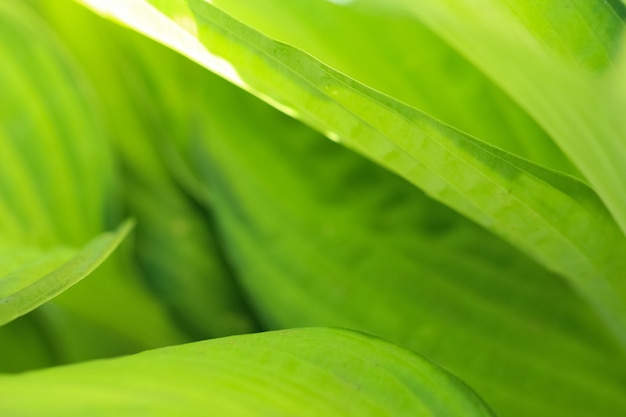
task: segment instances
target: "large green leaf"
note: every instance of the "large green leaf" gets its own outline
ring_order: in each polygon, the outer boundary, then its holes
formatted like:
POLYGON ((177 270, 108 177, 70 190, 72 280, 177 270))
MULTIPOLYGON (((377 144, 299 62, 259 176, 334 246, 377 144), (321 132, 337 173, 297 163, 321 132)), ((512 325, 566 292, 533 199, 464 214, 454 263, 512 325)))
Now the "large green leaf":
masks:
POLYGON ((188 124, 198 126, 198 133, 181 145, 187 161, 207 186, 232 259, 264 323, 274 328, 319 325, 347 327, 374 333, 421 353, 462 377, 503 416, 544 417, 601 415, 619 417, 626 408, 623 393, 626 383, 625 358, 590 310, 558 279, 487 232, 417 192, 409 184, 335 144, 224 82, 198 76, 178 83, 182 95, 189 99, 188 124))
POLYGON ((114 233, 106 233, 93 240, 80 250, 71 249, 62 247, 43 250, 35 248, 10 245, 0 249, 0 326, 20 316, 25 314, 56 296, 88 275, 106 259, 128 233, 132 223, 127 223, 114 233))
MULTIPOLYGON (((229 16, 210 3, 201 0, 148 2, 144 1, 121 1, 93 2, 85 0, 85 4, 127 24, 188 56, 237 85, 247 89, 283 111, 310 124, 330 137, 364 154, 405 177, 435 198, 514 243, 550 269, 567 277, 580 294, 591 303, 621 342, 626 345, 626 285, 622 276, 626 266, 626 239, 592 189, 575 179, 550 171, 463 134, 414 109, 375 91, 331 69, 303 52, 272 40, 229 16)), ((582 88, 586 91, 596 85, 591 83, 582 88)), ((568 73, 564 75, 565 83, 572 80, 568 73)), ((586 112, 586 119, 596 113, 586 112)))
POLYGON ((125 358, 87 363, 13 376, 0 376, 0 414, 16 416, 61 416, 66 417, 92 415, 139 416, 285 416, 409 416, 467 417, 492 416, 491 412, 466 386, 446 372, 413 353, 376 338, 344 330, 310 328, 232 337, 156 350, 125 358))
POLYGON ((306 51, 333 68, 375 89, 417 108, 446 123, 497 146, 563 172, 577 173, 547 135, 512 101, 470 63, 407 13, 403 15, 387 10, 387 6, 372 8, 369 1, 358 1, 340 5, 327 1, 308 1, 288 2, 272 0, 252 3, 228 0, 214 0, 215 5, 272 38, 306 51), (274 24, 278 20, 284 24, 274 24))

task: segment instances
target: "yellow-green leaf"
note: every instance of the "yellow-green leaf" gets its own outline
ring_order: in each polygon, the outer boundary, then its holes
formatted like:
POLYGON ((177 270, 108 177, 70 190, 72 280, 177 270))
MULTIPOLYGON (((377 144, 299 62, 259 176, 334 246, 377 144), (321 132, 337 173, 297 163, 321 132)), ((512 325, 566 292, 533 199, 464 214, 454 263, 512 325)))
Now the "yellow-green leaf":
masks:
POLYGON ((239 336, 159 349, 133 356, 57 368, 13 376, 0 376, 0 414, 15 416, 81 417, 86 415, 145 416, 227 417, 354 416, 366 417, 385 416, 489 417, 493 414, 470 389, 454 377, 426 360, 406 350, 374 337, 339 329, 310 328, 239 336))
POLYGON ((127 222, 114 233, 106 233, 92 240, 83 248, 79 250, 66 248, 54 248, 43 251, 38 249, 11 246, 0 248, 0 267, 3 271, 0 275, 0 326, 14 319, 27 313, 56 296, 88 275, 103 262, 125 237, 132 226, 132 222, 127 222), (12 259, 15 265, 7 265, 6 259, 12 259))

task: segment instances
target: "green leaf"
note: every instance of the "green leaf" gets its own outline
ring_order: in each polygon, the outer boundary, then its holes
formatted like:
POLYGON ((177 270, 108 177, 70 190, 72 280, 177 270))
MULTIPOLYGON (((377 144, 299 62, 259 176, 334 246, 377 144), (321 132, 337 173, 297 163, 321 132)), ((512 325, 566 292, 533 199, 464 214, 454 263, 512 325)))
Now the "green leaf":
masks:
POLYGON ((106 233, 89 242, 82 250, 73 250, 66 248, 55 248, 51 250, 42 251, 37 249, 11 246, 0 249, 0 266, 2 270, 0 277, 0 325, 5 324, 18 317, 27 313, 56 296, 88 275, 103 262, 124 238, 132 227, 132 223, 127 222, 114 233, 106 233), (7 265, 6 259, 10 259, 18 265, 7 265))
POLYGON ((192 82, 179 84, 180 94, 189 99, 188 124, 197 126, 198 133, 180 145, 185 158, 208 190, 231 259, 264 324, 274 329, 318 325, 353 328, 378 335, 427 356, 467 381, 502 416, 544 417, 600 415, 618 417, 626 407, 624 400, 624 355, 588 307, 562 281, 482 229, 416 191, 410 184, 330 141, 222 81, 198 76, 173 78, 192 82))
POLYGON ((542 29, 543 25, 556 29, 554 40, 567 47, 576 59, 600 52, 606 56, 612 56, 625 25, 608 2, 570 1, 566 8, 562 1, 548 1, 542 7, 532 6, 526 1, 504 2, 488 0, 475 8, 458 1, 432 2, 422 6, 406 1, 407 8, 424 23, 472 61, 537 120, 585 176, 602 199, 624 232, 626 228, 626 125, 615 90, 602 74, 587 71, 554 53, 554 45, 542 29), (521 15, 519 10, 532 10, 534 15, 521 15), (492 13, 475 13, 488 8, 492 13), (593 42, 601 44, 594 48, 593 42))
MULTIPOLYGON (((445 9, 450 18, 456 16, 464 22, 460 31, 472 30, 477 27, 498 32, 507 42, 512 41, 516 43, 515 50, 521 52, 519 48, 542 49, 549 54, 563 59, 574 68, 581 67, 597 71, 611 65, 617 40, 625 25, 619 14, 624 14, 624 8, 609 2, 592 2, 581 0, 548 0, 538 4, 517 0, 504 2, 496 0, 481 0, 480 7, 489 7, 490 13, 477 13, 477 9, 461 7, 460 3, 453 0, 434 4, 427 4, 422 7, 414 7, 409 2, 399 1, 394 4, 405 4, 408 8, 395 11, 401 15, 412 9, 417 17, 422 12, 421 17, 430 16, 443 18, 445 9)), ((443 35, 450 28, 433 28, 433 32, 443 35)), ((484 64, 476 64, 478 68, 484 69, 484 64)), ((459 44, 455 42, 452 47, 459 48, 459 44)), ((497 46, 491 52, 499 53, 497 46)), ((447 40, 452 39, 448 36, 441 36, 447 40)), ((491 48, 497 43, 490 41, 491 48)), ((525 69, 533 66, 525 64, 525 69)), ((425 22, 429 27, 433 23, 425 22)), ((475 60, 470 55, 469 60, 475 60)), ((465 49, 461 53, 470 51, 465 49)))
POLYGON ((442 121, 494 145, 549 167, 576 175, 580 175, 550 139, 523 110, 468 61, 408 14, 396 14, 383 3, 377 8, 371 7, 371 1, 358 1, 340 5, 327 1, 308 1, 288 2, 271 0, 251 4, 227 0, 214 0, 213 4, 267 36, 305 51, 334 69, 374 89, 421 110, 442 121), (278 20, 284 24, 274 24, 278 20))
POLYGON ((467 417, 492 416, 489 410, 466 386, 446 372, 413 353, 371 336, 344 330, 310 328, 240 336, 160 349, 124 358, 82 364, 7 377, 0 376, 0 391, 3 397, 0 410, 3 415, 69 417, 88 414, 126 416, 158 416, 181 415, 190 416, 347 416, 416 416, 467 417))
MULTIPOLYGON (((286 113, 299 119, 405 177, 435 198, 512 242, 550 269, 565 276, 584 298, 591 303, 622 344, 626 345, 626 284, 622 278, 626 266, 626 239, 592 189, 575 179, 555 173, 493 147, 449 127, 428 116, 385 95, 378 93, 331 69, 303 52, 272 40, 224 13, 210 3, 195 0, 187 2, 158 2, 163 12, 148 2, 83 2, 104 14, 121 21, 186 55, 237 85, 255 94, 286 113)), ((567 72, 561 85, 573 80, 567 72)), ((588 92, 593 86, 587 83, 582 89, 588 92)), ((615 111, 611 109, 610 116, 615 123, 615 111)), ((585 119, 597 114, 585 112, 585 119)), ((619 151, 610 158, 621 158, 619 151)), ((549 87, 552 93, 561 87, 549 87)), ((617 145, 618 135, 611 142, 617 145)), ((613 180, 607 187, 616 186, 613 180)))

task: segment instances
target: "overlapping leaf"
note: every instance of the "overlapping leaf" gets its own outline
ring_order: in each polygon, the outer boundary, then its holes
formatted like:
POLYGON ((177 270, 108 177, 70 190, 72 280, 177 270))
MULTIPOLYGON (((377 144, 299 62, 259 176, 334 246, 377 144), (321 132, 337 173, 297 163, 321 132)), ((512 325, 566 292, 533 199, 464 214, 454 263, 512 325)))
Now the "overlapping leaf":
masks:
POLYGON ((546 129, 592 184, 625 232, 626 230, 626 193, 624 183, 626 176, 626 123, 618 109, 613 86, 602 77, 589 72, 581 71, 567 59, 560 59, 552 53, 556 46, 576 61, 604 62, 613 55, 624 24, 608 2, 599 3, 580 1, 547 1, 541 6, 534 6, 525 1, 503 2, 488 0, 483 3, 469 7, 462 2, 431 2, 426 5, 407 4, 412 12, 477 65, 518 102, 546 129), (475 13, 488 8, 492 13, 475 13))
POLYGON ((66 248, 55 248, 42 251, 31 248, 10 246, 0 250, 0 264, 3 268, 0 278, 0 326, 5 324, 27 313, 56 296, 89 274, 104 261, 127 234, 130 228, 129 222, 115 233, 105 234, 90 242, 81 250, 73 250, 66 248), (12 269, 9 262, 15 265, 12 269))
MULTIPOLYGON (((550 269, 562 274, 595 308, 620 341, 626 345, 626 286, 622 276, 626 266, 626 239, 592 189, 570 177, 563 176, 487 145, 387 96, 380 94, 333 70, 299 50, 274 41, 224 13, 212 4, 199 0, 185 2, 159 2, 157 6, 145 1, 122 1, 92 2, 85 0, 85 4, 127 24, 188 56, 234 83, 252 92, 287 113, 304 121, 410 180, 435 198, 514 243, 550 269)), ((552 94, 575 80, 576 71, 564 73, 558 86, 548 90, 552 94)), ((575 97, 571 106, 584 112, 585 120, 596 114, 575 97)), ((612 110, 610 120, 618 124, 601 125, 602 135, 621 124, 612 110)), ((618 198, 621 193, 617 188, 620 178, 612 176, 612 181, 606 185, 618 198)), ((613 163, 622 156, 614 155, 608 169, 622 169, 613 163)), ((589 81, 582 89, 588 93, 597 85, 589 81)), ((619 131, 616 137, 608 140, 619 148, 619 131)), ((551 117, 555 116, 544 104, 542 108, 551 117)), ((594 106, 600 96, 591 95, 594 106)), ((571 120, 557 118, 560 125, 571 120)), ((552 70, 550 77, 561 76, 552 70)), ((440 9, 443 5, 424 8, 440 9)), ((614 213, 617 206, 610 204, 614 213)))
POLYGON ((274 416, 394 416, 487 417, 493 415, 476 395, 458 380, 419 356, 376 338, 344 330, 312 328, 233 337, 156 350, 125 358, 83 364, 0 378, 0 411, 3 415, 69 417, 90 414, 125 416, 274 416))
POLYGON ((250 4, 229 0, 214 0, 215 5, 272 38, 306 51, 333 68, 373 88, 421 110, 438 119, 485 141, 549 167, 575 175, 577 171, 562 154, 548 136, 516 104, 460 54, 450 47, 408 13, 399 14, 386 2, 361 0, 338 5, 330 1, 304 1, 296 2, 268 1, 250 4), (275 25, 277 19, 284 24, 275 25))
MULTIPOLYGON (((198 191, 213 203, 230 255, 266 323, 272 326, 342 325, 377 333, 424 353, 459 374, 488 398, 504 416, 622 416, 626 383, 623 356, 585 306, 558 279, 505 245, 501 241, 415 192, 415 189, 332 143, 321 143, 318 135, 242 94, 192 71, 193 78, 177 77, 167 86, 164 81, 177 73, 163 68, 162 52, 141 61, 148 73, 140 75, 170 103, 179 146, 190 165, 176 173, 196 176, 211 187, 198 191)), ((119 18, 184 53, 276 106, 410 179, 431 195, 496 231, 569 279, 620 337, 625 337, 624 285, 626 242, 612 218, 589 187, 471 138, 312 59, 308 54, 271 40, 202 1, 84 1, 93 5, 113 5, 119 18)), ((159 353, 0 380, 1 391, 14 400, 5 410, 40 413, 39 403, 25 403, 25 390, 40 389, 48 415, 84 414, 87 407, 137 406, 151 414, 168 411, 190 399, 186 415, 216 404, 187 385, 202 373, 191 351, 159 353), (55 393, 80 393, 71 410, 55 393), (157 377, 166 374, 181 378, 174 386, 157 377), (175 398, 154 393, 175 392, 175 398)), ((481 137, 552 167, 575 172, 551 144, 533 154, 526 144, 540 143, 549 138, 495 84, 516 98, 503 81, 479 65, 488 78, 471 67, 477 55, 461 60, 448 46, 420 27, 415 33, 405 15, 398 33, 414 33, 419 41, 433 40, 430 58, 452 57, 471 84, 495 97, 485 107, 501 111, 520 123, 479 121, 480 110, 473 108, 463 120, 463 106, 423 96, 424 85, 410 89, 410 74, 431 76, 445 59, 426 70, 412 72, 404 60, 397 81, 376 79, 376 70, 363 69, 364 62, 341 56, 350 49, 325 40, 300 45, 309 38, 289 39, 290 33, 298 33, 302 16, 281 32, 246 22, 264 33, 291 42, 356 79, 481 137)), ((609 65, 611 30, 592 40, 571 37, 567 19, 537 25, 535 10, 519 2, 520 30, 539 34, 521 42, 546 46, 539 49, 538 69, 553 68, 549 51, 577 64, 557 89, 584 80, 586 92, 577 97, 597 98, 589 86, 607 86, 588 72, 609 65)), ((120 142, 131 175, 129 184, 131 208, 144 214, 152 228, 181 213, 205 227, 204 219, 164 172, 148 141, 120 142), (155 205, 168 203, 162 212, 155 205)), ((60 345, 80 346, 76 336, 92 323, 113 324, 126 337, 138 329, 137 341, 171 341, 177 338, 157 310, 140 303, 115 315, 111 310, 85 316, 80 292, 69 296, 71 308, 41 310, 60 327, 51 332, 60 345), (136 311, 138 317, 157 311, 156 321, 118 326, 136 311)), ((234 364, 237 380, 214 380, 216 390, 235 386, 236 394, 218 404, 230 408, 252 403, 255 414, 262 407, 254 394, 250 403, 240 403, 248 379, 239 372, 254 369, 254 379, 279 366, 281 377, 293 376, 284 366, 264 360, 284 347, 297 355, 322 346, 305 336, 292 344, 279 336, 265 348, 225 350, 235 338, 215 343, 214 364, 234 364)), ((152 255, 171 251, 177 258, 204 265, 192 247, 207 240, 174 228, 145 236, 152 255), (187 247, 175 245, 175 238, 195 238, 187 247)), ((39 193, 26 194, 20 202, 48 239, 44 243, 56 244, 57 228, 82 228, 56 221, 54 211, 36 206, 39 193)), ((334 365, 352 362, 342 356, 360 349, 326 333, 318 335, 326 348, 312 352, 307 361, 332 360, 334 365)), ((388 398, 390 406, 402 407, 403 400, 392 396, 406 392, 370 374, 365 398, 388 398)), ((129 115, 138 113, 119 98, 123 89, 105 91, 108 106, 123 109, 117 126, 127 125, 129 138, 143 131, 129 115)), ((289 402, 273 391, 300 387, 291 380, 278 389, 264 378, 259 385, 265 398, 280 398, 282 410, 302 412, 307 396, 289 402)), ((423 8, 432 15, 419 15, 426 24, 458 22, 449 1, 423 8)), ((7 236, 25 237, 21 210, 7 210, 7 236)), ((264 12, 275 19, 281 10, 293 17, 307 2, 275 3, 264 12)), ((18 184, 29 185, 28 177, 39 165, 20 170, 9 153, 5 162, 17 174, 18 184)), ((115 283, 101 281, 95 292, 110 301, 120 294, 115 283)), ((341 415, 368 415, 348 402, 331 400, 341 415)), ((358 39, 377 19, 359 15, 362 23, 355 35, 358 39)), ((473 405, 459 405, 448 397, 442 406, 457 407, 466 416, 473 405)), ((465 54, 464 43, 432 29, 465 54)), ((469 24, 467 40, 480 39, 485 34, 469 24)), ((207 310, 178 306, 190 318, 207 310)), ((167 265, 163 258, 147 258, 156 269, 167 265)), ((556 137, 566 131, 547 127, 546 119, 534 115, 556 137)), ((142 289, 121 296, 142 301, 142 289)), ((11 181, 4 181, 12 196, 19 196, 11 181)), ((448 412, 426 401, 437 416, 448 412)), ((332 414, 330 409, 309 408, 312 413, 332 414)), ((139 90, 135 101, 146 84, 126 82, 139 90)), ((115 265, 103 276, 112 277, 120 269, 115 265)), ((454 384, 441 391, 443 396, 459 388, 454 384)), ((398 408, 388 412, 404 416, 409 411, 398 408)), ((351 391, 340 391, 342 400, 352 398, 351 391)), ((458 103, 476 96, 476 92, 461 96, 458 103)), ((163 272, 165 284, 175 273, 163 272)), ((352 371, 366 371, 362 361, 352 371)), ((616 94, 606 95, 615 106, 616 94)))
POLYGON ((375 333, 428 356, 468 382, 503 416, 583 416, 598 414, 617 417, 626 407, 621 394, 625 386, 623 356, 585 306, 558 278, 546 272, 498 239, 417 192, 410 185, 309 130, 223 82, 197 77, 180 84, 181 94, 189 99, 189 123, 200 127, 198 133, 181 146, 192 168, 208 187, 232 259, 264 322, 275 328, 316 325, 349 327, 375 333))

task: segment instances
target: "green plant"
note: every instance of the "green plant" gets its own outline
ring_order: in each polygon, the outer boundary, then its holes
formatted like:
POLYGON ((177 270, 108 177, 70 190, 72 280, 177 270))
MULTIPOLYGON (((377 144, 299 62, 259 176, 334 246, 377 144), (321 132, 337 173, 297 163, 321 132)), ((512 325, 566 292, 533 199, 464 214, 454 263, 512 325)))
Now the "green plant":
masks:
POLYGON ((283 1, 245 2, 230 0, 82 0, 78 1, 16 0, 0 3, 0 82, 5 98, 0 106, 0 348, 0 410, 3 415, 386 415, 485 416, 493 414, 471 390, 438 366, 461 378, 502 417, 621 416, 626 412, 626 119, 626 49, 623 3, 592 0, 508 1, 283 1), (52 366, 152 350, 137 355, 60 367, 52 366), (109 21, 118 21, 170 48, 166 48, 109 21))

